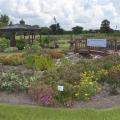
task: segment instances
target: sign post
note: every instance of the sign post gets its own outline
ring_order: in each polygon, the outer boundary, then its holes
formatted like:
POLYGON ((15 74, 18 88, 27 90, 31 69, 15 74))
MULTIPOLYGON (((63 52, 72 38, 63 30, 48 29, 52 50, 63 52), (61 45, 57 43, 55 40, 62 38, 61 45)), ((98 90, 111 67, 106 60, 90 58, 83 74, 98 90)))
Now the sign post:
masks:
POLYGON ((57 85, 59 86, 57 86, 58 90, 58 91, 63 92, 64 90, 64 86, 57 85))

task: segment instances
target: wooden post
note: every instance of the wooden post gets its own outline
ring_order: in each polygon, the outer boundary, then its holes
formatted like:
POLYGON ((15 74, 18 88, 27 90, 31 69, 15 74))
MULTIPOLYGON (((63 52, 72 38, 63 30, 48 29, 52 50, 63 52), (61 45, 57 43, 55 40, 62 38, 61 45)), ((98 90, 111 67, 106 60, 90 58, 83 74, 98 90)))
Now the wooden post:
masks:
POLYGON ((32 45, 33 43, 34 36, 32 31, 32 33, 32 45))
POLYGON ((11 31, 10 34, 10 47, 15 47, 16 45, 15 35, 15 31, 11 31))
POLYGON ((116 53, 117 50, 117 40, 115 40, 114 45, 114 49, 116 53))
POLYGON ((31 40, 31 36, 30 33, 31 35, 30 31, 28 32, 29 36, 29 40, 28 40, 30 45, 31 41, 30 43, 31 40))

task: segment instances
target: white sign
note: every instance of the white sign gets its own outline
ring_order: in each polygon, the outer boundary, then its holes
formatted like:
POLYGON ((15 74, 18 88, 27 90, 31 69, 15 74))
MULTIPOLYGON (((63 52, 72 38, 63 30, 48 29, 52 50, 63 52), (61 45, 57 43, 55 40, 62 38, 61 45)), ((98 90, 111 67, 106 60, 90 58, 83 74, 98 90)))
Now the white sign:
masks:
POLYGON ((59 92, 60 91, 64 91, 64 86, 57 86, 59 92))
POLYGON ((107 47, 107 40, 105 39, 87 39, 87 46, 94 47, 107 47))

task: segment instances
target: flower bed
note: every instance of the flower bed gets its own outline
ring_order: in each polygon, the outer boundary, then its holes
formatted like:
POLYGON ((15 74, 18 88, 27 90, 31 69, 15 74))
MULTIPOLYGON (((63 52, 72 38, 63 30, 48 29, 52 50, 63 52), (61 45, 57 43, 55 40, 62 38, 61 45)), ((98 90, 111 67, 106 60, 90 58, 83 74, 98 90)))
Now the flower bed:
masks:
POLYGON ((50 106, 56 104, 60 104, 68 106, 71 106, 74 102, 75 101, 87 101, 91 100, 92 96, 95 96, 102 89, 99 87, 105 83, 109 84, 109 92, 113 94, 119 93, 120 83, 119 79, 120 69, 120 56, 114 55, 116 56, 110 56, 99 59, 93 60, 81 60, 77 63, 73 64, 69 61, 63 59, 60 64, 53 67, 51 65, 53 64, 50 57, 48 56, 43 56, 36 54, 29 54, 31 55, 26 57, 31 57, 27 60, 31 60, 28 63, 33 66, 33 65, 39 68, 39 70, 46 70, 41 74, 33 75, 32 78, 24 75, 22 77, 20 74, 16 73, 17 74, 9 73, 1 73, 0 84, 0 89, 2 90, 14 92, 23 91, 28 91, 28 93, 35 101, 41 105, 50 106), (59 91, 58 86, 62 86, 63 90, 59 91))

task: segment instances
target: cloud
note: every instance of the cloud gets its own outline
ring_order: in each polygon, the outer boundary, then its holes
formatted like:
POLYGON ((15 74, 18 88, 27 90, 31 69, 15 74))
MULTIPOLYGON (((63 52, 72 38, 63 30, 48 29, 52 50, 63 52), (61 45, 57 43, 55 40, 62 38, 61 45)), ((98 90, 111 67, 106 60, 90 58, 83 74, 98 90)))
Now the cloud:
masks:
POLYGON ((57 20, 64 29, 71 29, 73 26, 78 25, 82 26, 86 29, 94 28, 95 29, 100 27, 100 24, 103 19, 109 19, 111 22, 111 26, 113 27, 117 25, 120 26, 120 15, 119 17, 120 11, 119 12, 120 5, 119 0, 0 0, 0 13, 6 14, 10 16, 11 20, 15 23, 20 21, 19 20, 22 18, 29 24, 37 24, 41 26, 48 26, 53 23, 54 23, 53 18, 55 15, 57 19, 57 20))

